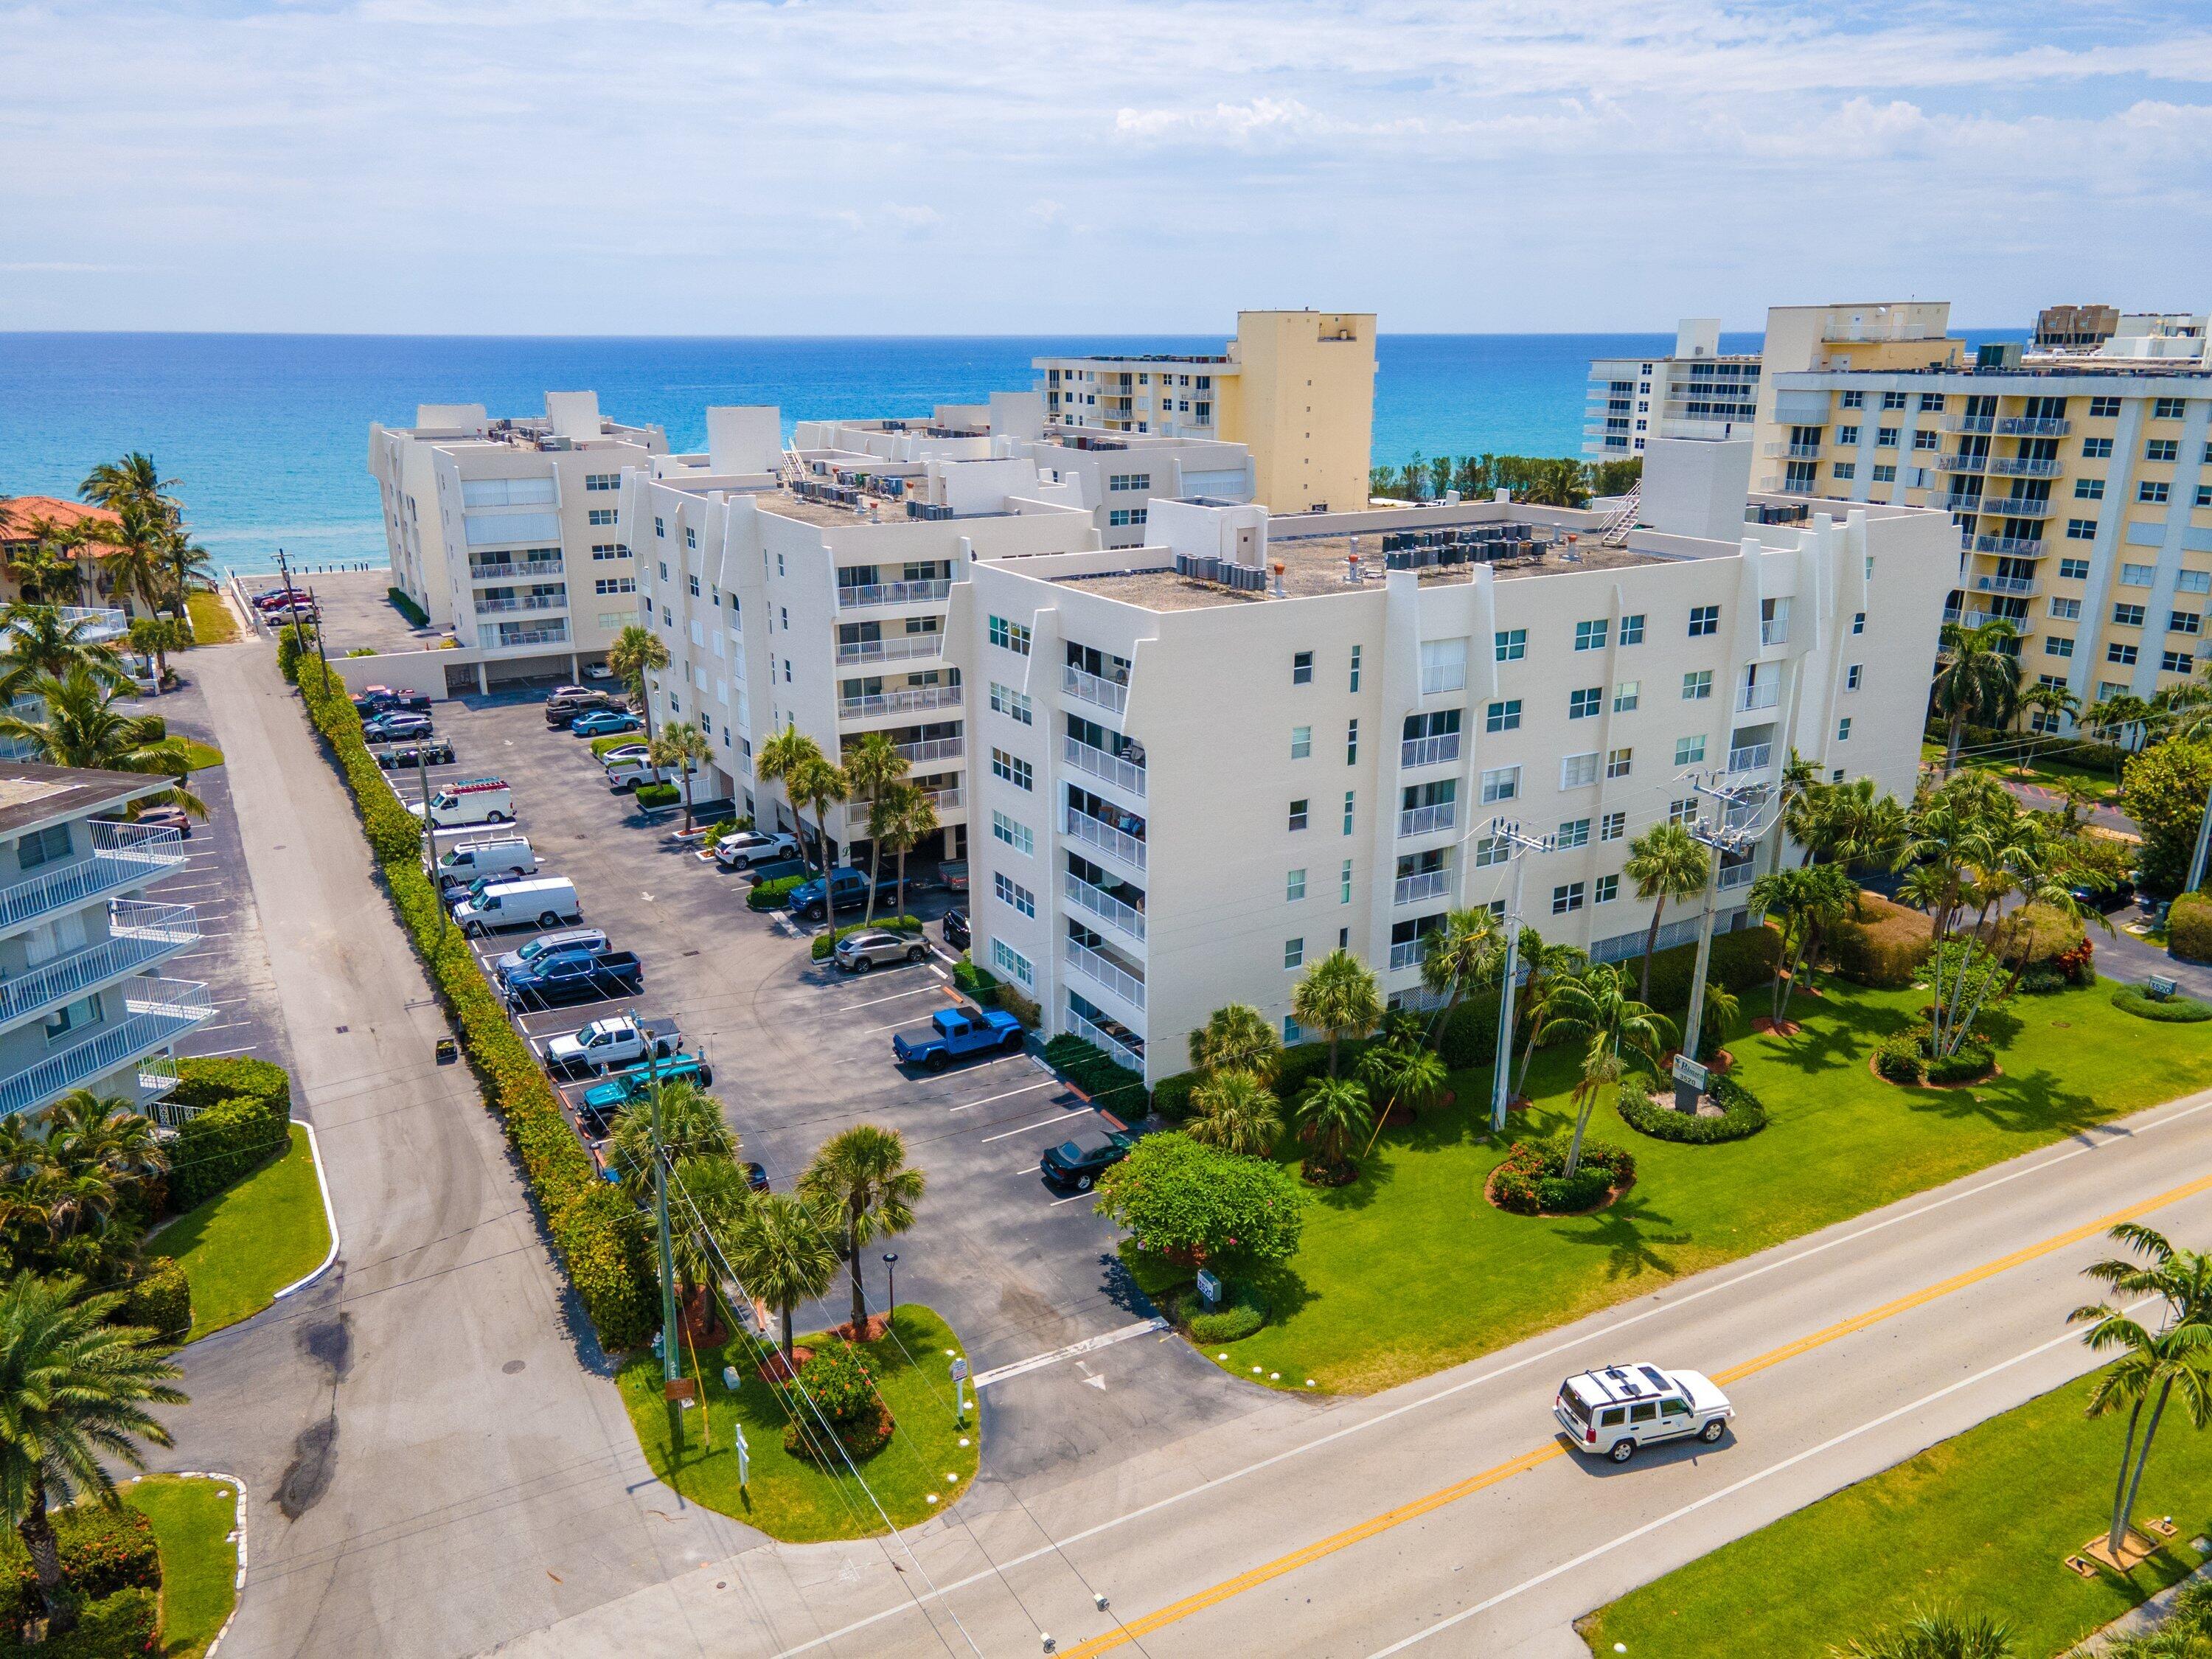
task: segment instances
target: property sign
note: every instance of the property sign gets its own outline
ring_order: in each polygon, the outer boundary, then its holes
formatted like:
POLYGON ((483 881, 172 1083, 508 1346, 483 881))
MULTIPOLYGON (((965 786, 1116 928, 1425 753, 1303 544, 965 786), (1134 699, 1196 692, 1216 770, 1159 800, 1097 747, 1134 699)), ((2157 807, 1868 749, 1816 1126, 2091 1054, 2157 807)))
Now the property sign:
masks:
POLYGON ((1702 1093, 1706 1091, 1709 1080, 1708 1069, 1702 1064, 1678 1054, 1674 1060, 1672 1075, 1675 1083, 1702 1093))
POLYGON ((1200 1269, 1196 1277, 1196 1287, 1203 1300, 1210 1306, 1218 1303, 1221 1295, 1222 1286, 1218 1276, 1209 1270, 1200 1269))
POLYGON ((2165 1000, 2176 996, 2179 990, 2178 980, 2169 976, 2152 975, 2148 978, 2147 989, 2154 999, 2165 1000))
POLYGON ((950 1369, 951 1379, 957 1382, 966 1380, 969 1375, 969 1361, 964 1357, 956 1358, 952 1361, 950 1369))

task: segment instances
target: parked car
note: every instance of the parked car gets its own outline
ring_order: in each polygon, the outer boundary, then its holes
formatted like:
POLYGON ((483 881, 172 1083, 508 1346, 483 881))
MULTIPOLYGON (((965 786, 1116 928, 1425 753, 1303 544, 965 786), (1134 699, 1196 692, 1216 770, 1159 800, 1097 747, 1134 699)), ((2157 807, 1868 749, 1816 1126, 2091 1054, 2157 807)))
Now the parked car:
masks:
POLYGON ((612 669, 604 663, 596 663, 585 666, 584 678, 588 680, 601 682, 611 681, 615 678, 612 669))
POLYGON ((616 707, 616 701, 605 692, 577 686, 563 686, 549 696, 545 707, 545 718, 548 727, 556 729, 568 726, 578 715, 591 712, 605 710, 616 707))
POLYGON ((513 1009, 545 1009, 574 1006, 641 993, 644 983, 641 964, 635 952, 582 950, 545 955, 532 965, 506 977, 507 1004, 513 1009))
POLYGON ((642 722, 639 716, 627 710, 614 708, 599 708, 586 711, 574 716, 568 727, 574 735, 586 738, 629 732, 642 729, 642 722))
POLYGON ((1687 1370, 1666 1371, 1653 1364, 1612 1365, 1566 1378, 1554 1401, 1554 1414, 1577 1451, 1623 1464, 1630 1461, 1643 1444, 1692 1437, 1711 1445, 1720 1441, 1735 1411, 1724 1395, 1704 1374, 1687 1370))
POLYGON ((946 912, 941 920, 941 932, 947 946, 957 950, 967 950, 973 941, 968 915, 964 910, 957 908, 946 912))
POLYGON ((354 706, 366 716, 395 710, 427 711, 433 706, 429 695, 411 690, 397 690, 379 684, 371 684, 350 698, 354 706))
POLYGON ((602 760, 610 791, 618 793, 628 793, 643 785, 659 781, 675 783, 681 781, 681 768, 656 768, 651 763, 649 754, 641 754, 635 757, 612 763, 602 760))
POLYGON ((714 850, 715 861, 725 870, 744 870, 763 861, 798 857, 800 850, 794 837, 787 832, 769 832, 755 830, 732 831, 720 837, 714 850))
POLYGON ((672 1019, 641 1020, 628 1015, 603 1018, 550 1040, 543 1054, 549 1070, 562 1075, 594 1075, 613 1067, 629 1067, 656 1053, 665 1057, 677 1054, 682 1048, 681 1032, 672 1019))
POLYGON ((649 745, 642 741, 615 745, 600 754, 598 757, 604 769, 611 770, 622 763, 646 758, 649 752, 649 745))
POLYGON ((2070 889, 2070 896, 2077 904, 2105 915, 2110 915, 2134 905, 2138 898, 2131 879, 2109 890, 2100 890, 2086 884, 2078 884, 2070 889))
POLYGON ((931 953, 926 942, 912 935, 897 933, 878 929, 864 929, 840 939, 832 951, 835 965, 842 972, 866 973, 880 965, 924 962, 931 953))
POLYGON ((938 879, 948 890, 957 893, 967 893, 969 886, 969 865, 965 860, 945 861, 939 866, 938 879))
POLYGON ((550 954, 581 951, 605 953, 611 948, 606 935, 598 928, 580 928, 541 935, 526 943, 519 950, 503 954, 493 964, 494 979, 504 987, 509 975, 534 967, 541 960, 550 954))
MULTIPOLYGON (((866 905, 871 885, 866 874, 848 866, 831 871, 826 878, 817 878, 793 890, 788 902, 791 911, 805 921, 825 920, 830 909, 850 909, 866 905)), ((874 884, 878 900, 895 896, 897 884, 895 877, 885 877, 874 884)))
POLYGON ((485 777, 459 781, 437 788, 426 802, 410 803, 409 811, 417 817, 427 817, 432 824, 441 828, 486 823, 498 824, 513 821, 514 805, 511 789, 501 779, 485 777))
POLYGON ((741 1166, 744 1173, 750 1190, 757 1193, 769 1191, 769 1182, 768 1173, 764 1166, 757 1162, 746 1161, 741 1166))
POLYGON ((1024 1044, 1024 1031, 1012 1016, 1001 1011, 957 1007, 939 1010, 931 1017, 929 1035, 914 1041, 902 1032, 895 1034, 892 1045, 896 1060, 933 1072, 944 1070, 954 1059, 986 1052, 1018 1053, 1024 1044))
POLYGON ((362 734, 365 740, 373 744, 407 739, 426 738, 434 735, 434 723, 429 716, 415 712, 392 711, 374 716, 363 723, 362 734))
POLYGON ((455 759, 455 752, 450 741, 435 737, 380 748, 374 751, 378 764, 386 769, 412 769, 420 766, 452 764, 455 759))
POLYGON ((1090 1191, 1103 1171, 1127 1156, 1135 1139, 1126 1133, 1099 1127, 1081 1130, 1070 1139, 1045 1151, 1040 1158, 1040 1170, 1048 1182, 1079 1191, 1090 1191))
POLYGON ((155 805, 142 809, 134 821, 143 825, 178 830, 182 839, 190 839, 191 833, 191 819, 184 808, 173 805, 155 805))
POLYGON ((549 929, 580 920, 580 906, 572 883, 562 877, 539 876, 509 881, 480 883, 453 911, 454 919, 465 933, 479 934, 498 928, 532 925, 549 929))
POLYGON ((534 849, 526 838, 511 835, 472 842, 448 850, 438 858, 437 867, 441 888, 466 887, 483 878, 504 879, 536 873, 538 866, 534 849))
POLYGON ((577 1109, 588 1133, 597 1137, 610 1133, 615 1119, 623 1111, 648 1097, 655 1074, 664 1087, 680 1082, 691 1084, 702 1089, 710 1086, 714 1077, 710 1065, 696 1055, 679 1053, 653 1063, 619 1072, 592 1085, 585 1092, 577 1109))

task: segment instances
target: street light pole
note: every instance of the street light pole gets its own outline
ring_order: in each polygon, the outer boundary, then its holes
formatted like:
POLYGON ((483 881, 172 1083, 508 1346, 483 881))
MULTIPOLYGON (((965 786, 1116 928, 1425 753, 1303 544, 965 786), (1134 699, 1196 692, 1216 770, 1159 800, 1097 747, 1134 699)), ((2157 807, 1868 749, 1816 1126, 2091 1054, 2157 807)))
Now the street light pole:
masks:
POLYGON ((633 1009, 632 1017, 647 1043, 650 1105, 650 1121, 663 1321, 663 1366, 665 1384, 673 1384, 680 1376, 676 1303, 666 1182, 667 1164, 662 1141, 661 1092, 657 1040, 647 1030, 643 1019, 633 1009))
POLYGON ((899 1257, 896 1252, 884 1254, 882 1259, 887 1269, 887 1323, 896 1310, 896 1295, 895 1268, 899 1257))
POLYGON ((1501 988, 1498 1030, 1494 1061, 1490 1124, 1493 1133, 1504 1133, 1510 1101, 1516 982, 1519 970, 1518 935, 1520 932, 1523 874, 1522 853, 1541 850, 1541 842, 1521 836, 1517 822, 1493 819, 1490 827, 1493 842, 1502 840, 1508 843, 1513 871, 1512 893, 1505 921, 1506 946, 1501 988))

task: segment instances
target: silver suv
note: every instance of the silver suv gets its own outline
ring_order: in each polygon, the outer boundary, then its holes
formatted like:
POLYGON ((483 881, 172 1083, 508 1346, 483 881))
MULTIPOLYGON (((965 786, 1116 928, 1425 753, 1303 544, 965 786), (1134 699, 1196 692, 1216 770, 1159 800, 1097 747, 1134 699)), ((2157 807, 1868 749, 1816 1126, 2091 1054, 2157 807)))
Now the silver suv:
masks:
POLYGON ((878 966, 903 962, 921 963, 927 957, 931 950, 926 942, 917 938, 877 929, 864 929, 845 936, 836 943, 833 955, 837 969, 848 973, 865 973, 878 966))
POLYGON ((1735 1411, 1724 1395, 1704 1374, 1686 1370, 1666 1371, 1650 1364, 1613 1364, 1566 1378, 1554 1402, 1554 1413, 1577 1451, 1626 1464, 1643 1444, 1692 1437, 1710 1445, 1720 1441, 1735 1411))

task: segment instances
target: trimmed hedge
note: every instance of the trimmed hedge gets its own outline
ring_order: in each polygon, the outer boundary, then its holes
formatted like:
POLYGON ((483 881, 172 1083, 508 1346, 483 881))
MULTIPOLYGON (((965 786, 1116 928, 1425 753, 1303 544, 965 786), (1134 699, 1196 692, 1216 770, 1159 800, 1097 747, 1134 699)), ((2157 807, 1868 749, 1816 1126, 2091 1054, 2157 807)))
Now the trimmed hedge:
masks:
POLYGON ((1042 1011, 1039 1003, 1007 985, 1002 984, 999 989, 999 1001, 1000 1008, 1010 1014, 1028 1030, 1034 1031, 1039 1028, 1042 1019, 1042 1011))
POLYGON ((2183 1024, 2197 1023, 2212 1018, 2212 1005, 2179 995, 2162 1000, 2151 997, 2143 988, 2128 986, 2115 990, 2111 999, 2112 1005, 2122 1011, 2154 1022, 2183 1024))
POLYGON ((188 1276, 180 1262, 172 1258, 155 1258, 148 1272, 130 1285, 112 1319, 115 1324, 151 1328, 165 1338, 178 1337, 189 1330, 193 1318, 188 1276))
POLYGON ((1043 1053, 1046 1062, 1092 1101, 1127 1120, 1145 1115, 1145 1086, 1139 1075, 1109 1058, 1104 1052, 1087 1040, 1064 1033, 1046 1043, 1043 1053))
POLYGON ((1194 1286, 1178 1296, 1173 1305, 1176 1318, 1185 1326, 1194 1341, 1202 1346, 1231 1343, 1253 1334, 1266 1323, 1269 1310, 1264 1298, 1250 1282, 1238 1279, 1224 1286, 1224 1296, 1217 1306, 1210 1310, 1194 1286))
POLYGON ((748 892, 747 903, 749 909, 764 911, 782 907, 788 900, 790 894, 809 879, 806 876, 793 875, 756 883, 748 892))
POLYGON ((82 1608, 78 1625, 68 1633, 33 1646, 9 1642, 0 1646, 0 1653, 36 1656, 38 1659, 140 1659, 160 1650, 161 1620, 158 1596, 154 1589, 134 1587, 118 1590, 82 1608))
MULTIPOLYGON (((157 1540, 150 1521, 138 1511, 121 1504, 112 1509, 89 1500, 52 1514, 65 1590, 79 1599, 94 1603, 127 1589, 157 1591, 162 1580, 157 1540)), ((0 1537, 0 1630, 18 1638, 26 1621, 43 1614, 35 1571, 18 1534, 11 1526, 0 1537)), ((49 1644, 36 1650, 48 1654, 59 1650, 49 1644)))
POLYGON ((1876 1047, 1875 1062, 1876 1072, 1888 1081, 1902 1085, 1954 1085, 1979 1081, 1990 1074, 1996 1064, 1994 1048, 1981 1037, 1970 1035, 1954 1054, 1932 1059, 1926 1051, 1932 1029, 1924 1023, 1883 1039, 1876 1047))
POLYGON ((1827 933, 1827 949, 1837 972, 1849 981, 1868 987, 1897 988, 1911 984, 1933 950, 1931 921, 1924 913, 1898 904, 1875 893, 1863 891, 1856 897, 1853 916, 1836 922, 1827 933))
POLYGON ((394 908, 428 970, 490 1107, 501 1114, 568 1277, 605 1348, 634 1348, 648 1340, 658 1321, 658 1285, 641 1213, 599 1176, 532 1051, 514 1030, 459 930, 451 926, 420 861, 422 827, 387 786, 361 736, 359 716, 338 681, 307 671, 300 680, 310 717, 344 772, 394 908))
POLYGON ((2167 914, 2168 950, 2173 957, 2191 961, 2212 961, 2212 897, 2201 891, 2185 894, 2173 900, 2167 914))
POLYGON ((390 601, 413 626, 419 627, 428 626, 429 620, 428 615, 415 600, 398 586, 388 586, 387 596, 390 601))
POLYGON ((998 1006, 1001 985, 998 978, 964 956, 953 967, 953 978, 956 985, 963 995, 980 1007, 991 1008, 998 1006))
POLYGON ((244 1097, 272 1102, 289 1120, 290 1110, 289 1078, 284 1068, 270 1062, 241 1056, 185 1058, 176 1062, 179 1082, 168 1097, 174 1103, 203 1109, 224 1100, 244 1097))
POLYGON ((240 1097, 218 1102, 183 1121, 173 1148, 167 1189, 170 1205, 179 1212, 191 1210, 278 1156, 289 1142, 289 1115, 276 1103, 265 1097, 240 1097))
POLYGON ((1153 1086, 1152 1106, 1153 1115, 1171 1122, 1180 1121, 1189 1116, 1191 1094, 1200 1079, 1195 1071, 1177 1073, 1162 1079, 1153 1086))
POLYGON ((1933 1085, 1951 1085, 1978 1081, 1990 1074, 1996 1065, 1994 1048, 1988 1043, 1970 1036, 1952 1055, 1928 1060, 1924 1072, 1926 1081, 1933 1085))
POLYGON ((1571 1141, 1563 1135, 1549 1141, 1515 1141, 1493 1172, 1490 1184, 1491 1195, 1498 1208, 1524 1216, 1588 1209, 1600 1201, 1609 1189, 1633 1181, 1635 1159, 1625 1148, 1585 1137, 1577 1174, 1571 1180, 1563 1174, 1571 1141))
POLYGON ((826 960, 831 956, 836 942, 853 933, 876 929, 921 937, 925 926, 921 920, 908 914, 880 919, 872 923, 852 923, 816 936, 811 942, 811 959, 816 962, 826 960))
POLYGON ((1617 1103, 1620 1114, 1632 1128, 1655 1139, 1689 1145, 1711 1145, 1747 1138, 1765 1127, 1769 1120, 1764 1105, 1752 1091, 1723 1073, 1713 1073, 1708 1084, 1708 1096, 1724 1109, 1718 1118, 1690 1115, 1655 1104, 1641 1092, 1620 1092, 1617 1103))

